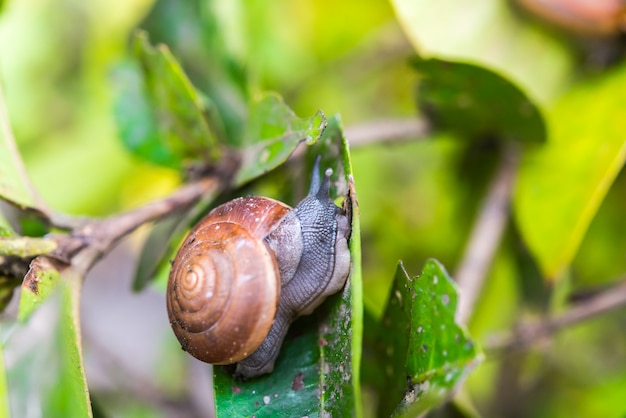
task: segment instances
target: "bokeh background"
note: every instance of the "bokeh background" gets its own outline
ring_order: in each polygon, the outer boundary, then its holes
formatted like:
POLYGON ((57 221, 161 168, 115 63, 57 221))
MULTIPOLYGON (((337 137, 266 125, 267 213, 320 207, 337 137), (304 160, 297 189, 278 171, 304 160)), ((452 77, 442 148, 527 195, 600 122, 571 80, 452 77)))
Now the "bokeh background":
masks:
MULTIPOLYGON (((209 1, 199 3, 213 40, 200 42, 197 18, 183 2, 135 0, 5 0, 0 2, 0 74, 14 131, 30 177, 45 200, 58 211, 80 215, 101 216, 133 208, 173 190, 182 180, 178 172, 135 159, 126 151, 118 135, 113 109, 118 88, 114 71, 125 60, 130 36, 138 26, 148 30, 154 42, 177 39, 169 45, 200 89, 220 88, 202 78, 202 69, 211 65, 211 58, 231 61, 233 70, 224 76, 224 84, 238 85, 244 98, 266 90, 278 91, 299 116, 311 116, 320 108, 328 115, 339 113, 348 132, 368 122, 422 118, 415 102, 419 76, 408 62, 416 54, 388 1, 209 1), (165 11, 155 17, 155 7, 165 11)), ((397 260, 402 259, 410 273, 417 274, 428 256, 437 258, 453 273, 458 265, 480 203, 500 155, 498 146, 489 140, 465 142, 454 135, 435 131, 398 143, 378 143, 352 147, 352 154, 362 218, 364 290, 366 314, 375 320, 382 314, 397 260)), ((211 410, 210 385, 205 368, 184 356, 169 330, 161 287, 155 286, 139 294, 131 293, 137 251, 148 229, 142 229, 119 245, 86 279, 82 307, 87 375, 96 407, 115 416, 179 416, 211 410)), ((457 403, 432 413, 441 416, 518 416, 555 417, 624 416, 626 385, 626 315, 619 311, 564 331, 550 342, 516 354, 491 356, 470 375, 457 403)), ((488 275, 487 284, 469 328, 478 343, 485 343, 491 335, 548 310, 553 289, 543 279, 512 221, 488 275)), ((626 174, 619 174, 592 223, 571 268, 567 294, 579 297, 610 285, 626 272, 626 197, 626 174)), ((614 40, 584 41, 575 36, 569 41, 581 70, 602 73, 595 56, 620 55, 614 40)), ((33 345, 32 327, 45 334, 46 311, 36 315, 29 327, 11 338, 23 338, 22 348, 33 345)), ((8 366, 26 361, 19 347, 7 352, 8 366)), ((44 371, 48 362, 44 357, 37 366, 44 371)), ((365 390, 364 403, 374 403, 365 390)))

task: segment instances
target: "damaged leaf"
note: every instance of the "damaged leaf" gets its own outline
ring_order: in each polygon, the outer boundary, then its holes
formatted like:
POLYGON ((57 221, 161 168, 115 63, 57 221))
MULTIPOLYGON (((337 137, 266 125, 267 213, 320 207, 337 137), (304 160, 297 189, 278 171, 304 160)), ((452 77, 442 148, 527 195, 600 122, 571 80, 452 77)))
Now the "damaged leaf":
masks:
POLYGON ((379 416, 418 416, 452 395, 455 389, 482 358, 479 348, 473 343, 463 328, 454 321, 457 302, 457 292, 456 287, 441 264, 432 259, 427 261, 421 275, 416 278, 410 277, 400 262, 397 268, 395 279, 390 298, 379 333, 379 344, 378 348, 384 369, 385 380, 381 387, 379 416))
POLYGON ((43 256, 39 256, 32 261, 22 284, 22 291, 20 300, 18 318, 20 322, 25 322, 30 316, 52 293, 59 281, 61 266, 59 262, 49 257, 43 256))

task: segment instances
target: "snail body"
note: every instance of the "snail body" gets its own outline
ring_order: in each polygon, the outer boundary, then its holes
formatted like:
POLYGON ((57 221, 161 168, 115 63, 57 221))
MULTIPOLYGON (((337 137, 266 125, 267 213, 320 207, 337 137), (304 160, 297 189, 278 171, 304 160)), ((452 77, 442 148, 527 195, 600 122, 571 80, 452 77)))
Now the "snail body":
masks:
POLYGON ((347 216, 329 197, 331 169, 326 170, 324 177, 320 180, 316 161, 309 195, 293 209, 277 200, 255 196, 235 199, 215 208, 190 231, 172 263, 166 298, 170 323, 183 349, 202 361, 213 364, 237 364, 235 374, 247 378, 271 372, 290 324, 299 316, 311 313, 326 297, 339 291, 345 283, 350 269, 350 258, 347 241, 350 229, 347 216))

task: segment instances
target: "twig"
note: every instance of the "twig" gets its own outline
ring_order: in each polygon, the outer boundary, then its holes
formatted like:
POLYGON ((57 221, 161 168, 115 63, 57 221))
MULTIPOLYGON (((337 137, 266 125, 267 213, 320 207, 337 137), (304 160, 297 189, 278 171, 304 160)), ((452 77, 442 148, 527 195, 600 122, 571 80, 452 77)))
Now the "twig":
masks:
POLYGON ((88 220, 79 228, 74 230, 69 234, 52 235, 48 238, 53 239, 59 247, 47 255, 40 255, 31 261, 22 259, 22 263, 31 263, 25 277, 21 287, 30 289, 33 293, 38 293, 39 279, 39 271, 53 269, 62 274, 68 269, 72 269, 75 273, 83 277, 100 258, 109 252, 118 241, 142 225, 189 209, 205 195, 212 195, 223 187, 217 177, 210 177, 201 179, 183 186, 168 197, 155 201, 137 209, 101 220, 88 220))
POLYGON ((66 251, 70 254, 56 254, 62 259, 71 259, 71 264, 75 266, 79 272, 86 273, 96 261, 109 251, 119 240, 133 231, 143 224, 160 219, 173 214, 182 212, 188 209, 205 195, 217 192, 223 186, 216 178, 212 177, 203 179, 184 185, 168 197, 148 204, 137 209, 101 220, 90 221, 67 237, 61 236, 61 240, 67 238, 69 242, 65 242, 61 251, 66 251))
POLYGON ((626 281, 622 281, 619 285, 604 291, 574 306, 557 316, 519 326, 511 333, 497 335, 490 338, 486 345, 487 350, 519 350, 524 349, 545 338, 549 337, 564 328, 593 318, 601 314, 626 306, 626 281))
POLYGON ((346 127, 344 134, 350 142, 351 146, 361 146, 381 142, 404 142, 417 139, 423 139, 430 131, 430 127, 428 123, 425 119, 411 118, 405 119, 384 119, 346 127))
POLYGON ((481 291, 488 270, 498 245, 501 240, 509 215, 510 198, 517 172, 519 152, 515 143, 507 143, 504 149, 502 160, 494 178, 488 190, 486 198, 480 210, 463 257, 455 276, 460 290, 459 295, 459 304, 456 319, 459 323, 466 324, 470 318, 476 301, 481 291))

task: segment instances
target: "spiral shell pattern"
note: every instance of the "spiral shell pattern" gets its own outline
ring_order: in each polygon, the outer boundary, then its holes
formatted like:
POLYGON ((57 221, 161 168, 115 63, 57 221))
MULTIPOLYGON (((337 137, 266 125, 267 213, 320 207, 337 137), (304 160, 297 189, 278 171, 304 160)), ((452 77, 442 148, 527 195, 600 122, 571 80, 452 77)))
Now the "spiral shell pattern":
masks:
POLYGON ((213 364, 229 364, 237 362, 249 355, 259 347, 271 328, 277 309, 280 293, 280 280, 276 259, 264 239, 280 222, 291 209, 287 206, 275 200, 257 197, 247 197, 233 200, 213 210, 189 233, 172 264, 167 291, 167 307, 171 325, 183 349, 202 361, 213 364))

